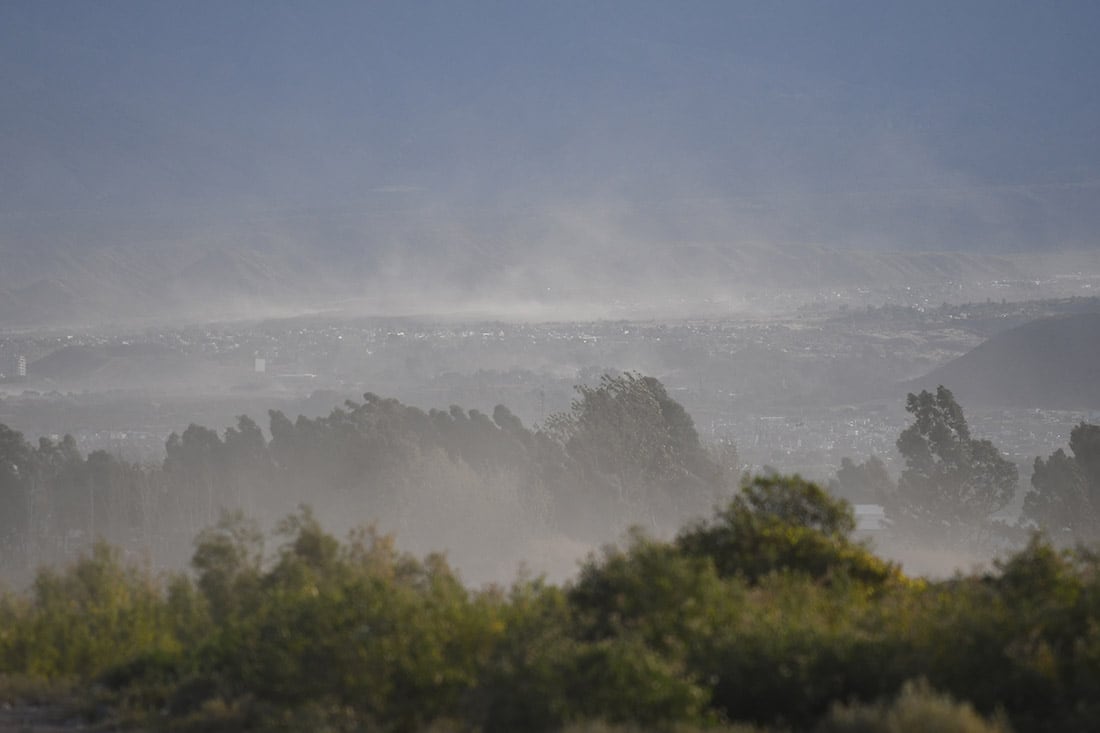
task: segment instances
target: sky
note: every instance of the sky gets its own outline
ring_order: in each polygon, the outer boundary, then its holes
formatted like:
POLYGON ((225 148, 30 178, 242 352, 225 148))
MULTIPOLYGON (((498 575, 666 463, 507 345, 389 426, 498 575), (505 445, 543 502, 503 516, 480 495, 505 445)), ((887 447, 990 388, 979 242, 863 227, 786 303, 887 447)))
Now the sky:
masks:
POLYGON ((497 216, 532 209, 612 205, 650 226, 666 214, 674 237, 714 239, 734 228, 755 238, 884 249, 972 249, 986 251, 1100 247, 1100 83, 1100 4, 1093 2, 784 2, 548 2, 189 2, 10 0, 0 5, 0 217, 21 232, 66 217, 105 215, 120 221, 156 214, 215 219, 234 211, 352 210, 497 216))

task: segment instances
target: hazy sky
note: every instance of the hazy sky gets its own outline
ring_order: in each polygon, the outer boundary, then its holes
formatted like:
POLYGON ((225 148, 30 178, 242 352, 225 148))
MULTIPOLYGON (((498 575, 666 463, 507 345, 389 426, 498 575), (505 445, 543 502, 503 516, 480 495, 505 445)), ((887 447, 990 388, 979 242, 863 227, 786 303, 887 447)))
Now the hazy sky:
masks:
POLYGON ((818 236, 830 244, 867 243, 893 229, 928 246, 919 228, 933 218, 946 247, 1094 246, 1100 217, 1100 2, 733 2, 204 2, 6 1, 0 5, 0 210, 9 220, 65 212, 222 211, 236 207, 419 206, 428 201, 500 211, 555 202, 611 199, 634 206, 697 204, 770 212, 757 218, 826 220, 818 236))

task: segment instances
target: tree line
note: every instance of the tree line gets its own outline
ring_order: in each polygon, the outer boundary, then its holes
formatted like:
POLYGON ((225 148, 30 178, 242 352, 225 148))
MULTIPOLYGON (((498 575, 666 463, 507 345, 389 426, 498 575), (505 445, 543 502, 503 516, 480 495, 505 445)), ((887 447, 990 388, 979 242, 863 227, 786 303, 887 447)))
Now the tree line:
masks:
MULTIPOLYGON (((426 411, 369 393, 314 419, 269 412, 268 437, 247 415, 222 433, 195 424, 169 437, 161 465, 137 465, 101 450, 82 456, 71 436, 30 444, 20 433, 0 424, 0 571, 9 577, 27 577, 39 563, 64 562, 99 537, 163 565, 186 556, 192 537, 226 511, 240 510, 268 525, 308 501, 325 521, 342 530, 369 518, 408 537, 430 527, 435 546, 459 547, 471 537, 484 537, 506 554, 529 537, 561 532, 584 542, 601 542, 635 524, 666 531, 728 499, 738 487, 741 466, 733 443, 704 444, 687 413, 657 379, 630 373, 604 377, 598 385, 580 387, 571 408, 529 428, 501 404, 490 415, 457 407, 426 411)), ((1083 423, 1072 430, 1068 448, 1036 460, 1019 521, 994 518, 1017 496, 1018 470, 991 442, 972 437, 963 410, 947 388, 907 395, 906 406, 913 420, 896 441, 905 466, 895 481, 877 456, 858 463, 846 457, 828 487, 851 502, 883 504, 893 538, 949 543, 983 543, 986 551, 1021 545, 1029 528, 1041 528, 1060 546, 1095 539, 1100 532, 1100 427, 1083 423)))
POLYGON ((316 419, 269 412, 269 440, 255 421, 245 415, 223 433, 195 424, 168 438, 162 465, 135 465, 101 450, 82 457, 70 435, 56 442, 42 437, 35 447, 13 430, 0 425, 0 560, 8 574, 28 572, 41 562, 61 561, 99 537, 136 552, 150 547, 156 561, 185 557, 193 535, 216 521, 222 511, 240 510, 266 524, 290 512, 303 500, 318 508, 319 515, 341 528, 369 519, 408 536, 430 527, 436 546, 459 546, 471 536, 488 536, 504 551, 527 536, 560 531, 586 542, 603 541, 634 524, 667 528, 704 513, 735 490, 740 479, 735 448, 704 445, 687 413, 656 379, 630 373, 605 377, 597 386, 581 386, 570 410, 550 417, 542 427, 527 427, 502 404, 490 415, 457 407, 427 411, 369 393, 316 419))

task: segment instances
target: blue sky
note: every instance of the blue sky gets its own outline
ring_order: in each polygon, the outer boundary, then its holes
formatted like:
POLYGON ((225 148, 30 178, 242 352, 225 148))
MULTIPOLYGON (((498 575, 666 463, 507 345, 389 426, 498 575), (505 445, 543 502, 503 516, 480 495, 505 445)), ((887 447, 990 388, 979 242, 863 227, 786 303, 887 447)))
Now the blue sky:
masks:
POLYGON ((124 217, 152 211, 220 212, 240 207, 424 206, 432 203, 497 211, 572 201, 612 200, 640 208, 706 201, 721 209, 768 212, 743 221, 759 235, 814 239, 830 245, 979 249, 1096 246, 1100 187, 1100 3, 1090 2, 405 2, 64 2, 30 0, 0 4, 0 213, 13 218, 105 210, 124 217))

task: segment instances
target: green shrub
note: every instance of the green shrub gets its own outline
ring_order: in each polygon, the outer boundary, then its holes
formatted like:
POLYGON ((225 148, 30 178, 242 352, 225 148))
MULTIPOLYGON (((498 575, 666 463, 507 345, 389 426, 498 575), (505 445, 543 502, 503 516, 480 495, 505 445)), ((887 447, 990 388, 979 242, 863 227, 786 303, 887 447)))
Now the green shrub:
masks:
POLYGON ((118 553, 102 545, 67 569, 41 572, 28 594, 0 596, 0 692, 15 701, 87 691, 82 710, 110 709, 113 721, 147 729, 240 730, 532 731, 583 730, 721 730, 724 723, 822 731, 1005 730, 1007 723, 982 719, 1000 709, 1018 731, 1100 730, 1100 557, 1087 551, 1057 551, 1040 538, 987 573, 936 581, 911 580, 848 538, 851 523, 843 505, 826 501, 811 483, 776 477, 754 483, 711 523, 695 525, 671 543, 635 532, 626 545, 589 558, 574 582, 559 588, 538 580, 519 580, 509 589, 467 589, 440 555, 419 560, 396 551, 392 539, 366 529, 341 542, 326 533, 306 509, 281 523, 278 548, 267 558, 248 523, 231 517, 199 537, 193 576, 158 577, 123 563, 118 553), (904 682, 924 678, 942 695, 904 682))
POLYGON ((3 670, 51 678, 65 676, 92 677, 137 655, 154 650, 179 648, 161 597, 158 580, 147 571, 125 565, 116 549, 101 543, 63 572, 43 569, 35 579, 30 597, 24 601, 5 604, 6 627, 3 636, 3 670))
POLYGON ((1009 733, 1008 725, 997 720, 990 721, 978 715, 970 705, 953 701, 950 697, 935 693, 924 683, 908 683, 897 698, 889 704, 871 704, 834 707, 824 721, 816 729, 818 733, 955 733, 1009 733))
POLYGON ((897 567, 877 557, 864 546, 851 540, 850 535, 855 528, 855 521, 847 502, 832 497, 822 488, 799 477, 765 476, 754 478, 711 522, 699 522, 681 532, 675 543, 685 554, 710 558, 722 577, 739 576, 752 583, 772 572, 782 571, 801 573, 818 580, 831 581, 847 577, 873 586, 902 579, 897 567))

